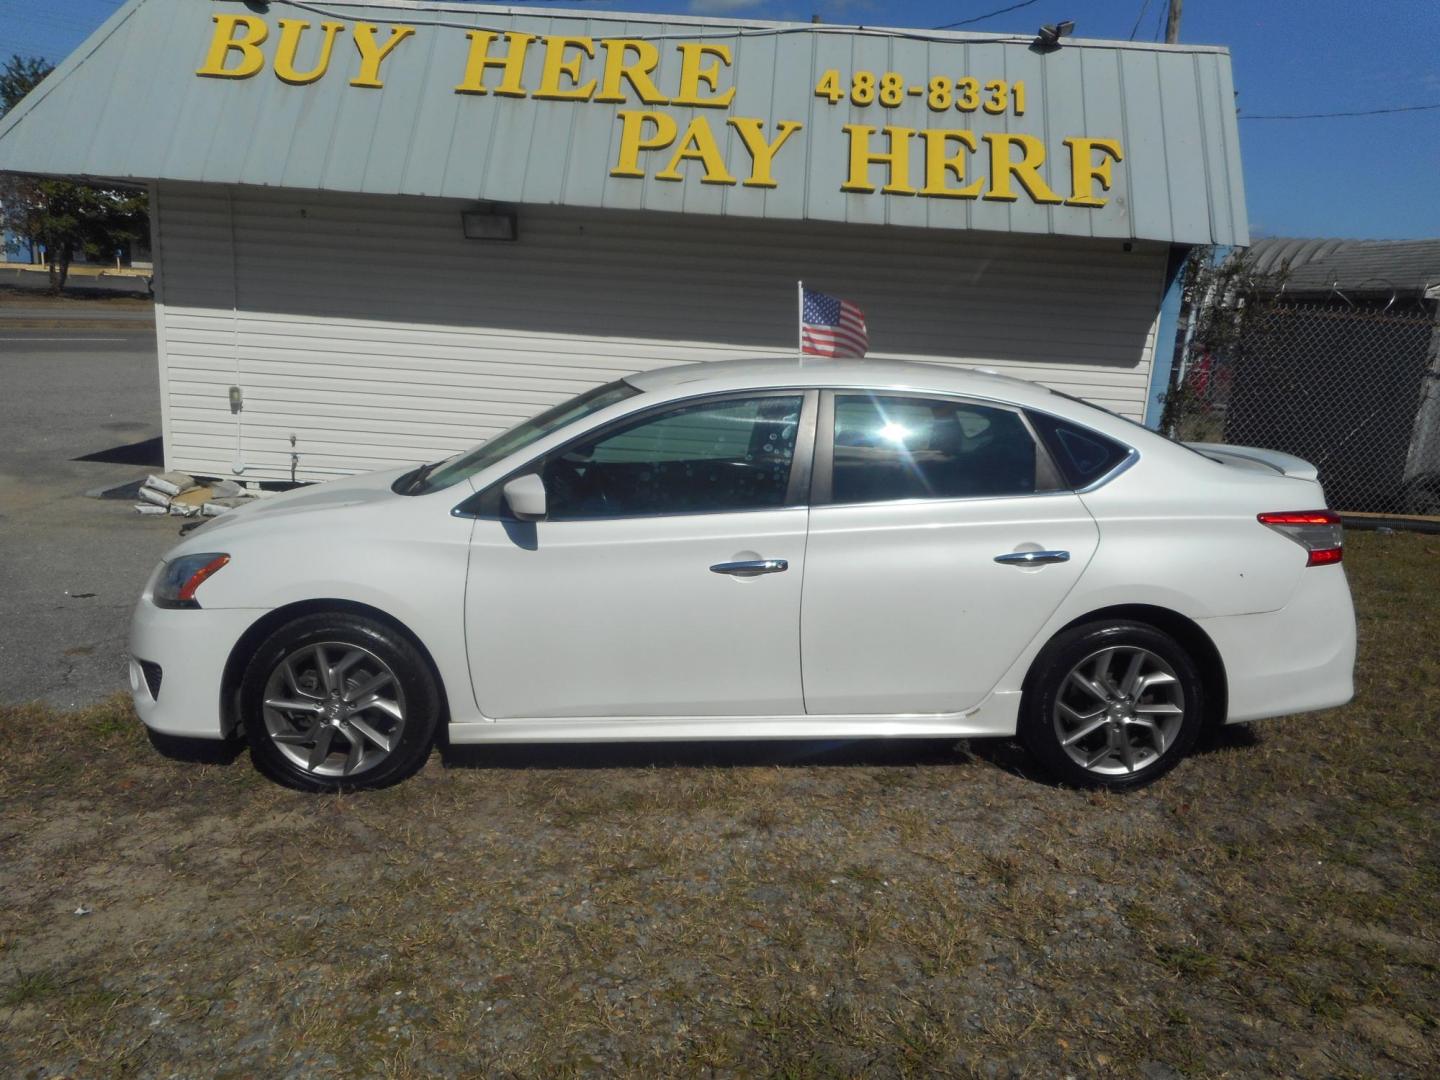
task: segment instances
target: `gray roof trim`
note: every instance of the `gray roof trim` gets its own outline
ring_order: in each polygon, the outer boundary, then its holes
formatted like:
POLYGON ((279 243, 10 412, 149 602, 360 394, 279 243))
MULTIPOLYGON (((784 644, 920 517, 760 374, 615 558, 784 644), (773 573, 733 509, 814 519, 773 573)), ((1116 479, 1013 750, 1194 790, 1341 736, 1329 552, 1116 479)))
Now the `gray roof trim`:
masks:
POLYGON ((1363 295, 1431 296, 1440 285, 1440 238, 1395 241, 1312 238, 1265 238, 1254 242, 1248 251, 1252 269, 1261 274, 1285 273, 1281 288, 1285 294, 1320 295, 1338 291, 1363 295))

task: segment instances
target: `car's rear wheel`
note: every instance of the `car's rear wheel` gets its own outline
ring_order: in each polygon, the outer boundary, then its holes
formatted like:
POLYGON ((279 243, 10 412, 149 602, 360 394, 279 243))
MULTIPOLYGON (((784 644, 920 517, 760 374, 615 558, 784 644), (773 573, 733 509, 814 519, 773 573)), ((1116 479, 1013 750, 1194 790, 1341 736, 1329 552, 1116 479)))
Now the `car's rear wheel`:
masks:
POLYGON ((411 776, 424 764, 433 743, 439 715, 439 697, 434 675, 412 641, 384 622, 351 613, 338 612, 309 615, 281 627, 261 644, 250 661, 241 685, 241 707, 253 762, 262 773, 287 786, 309 791, 334 791, 384 787, 411 776))
POLYGON ((1205 706, 1203 680, 1193 660, 1175 638, 1150 625, 1126 620, 1075 626, 1052 641, 1036 660, 1022 701, 1019 735, 1026 747, 1058 780, 1074 786, 1126 790, 1149 784, 1173 768, 1192 747, 1202 726, 1205 706))

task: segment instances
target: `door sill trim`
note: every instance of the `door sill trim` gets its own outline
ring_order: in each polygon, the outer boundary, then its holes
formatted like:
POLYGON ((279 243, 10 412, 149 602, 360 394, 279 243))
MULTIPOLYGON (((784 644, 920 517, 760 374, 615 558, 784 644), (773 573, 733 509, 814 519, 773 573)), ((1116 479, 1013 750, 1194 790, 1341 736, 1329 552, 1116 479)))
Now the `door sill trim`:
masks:
POLYGON ((1014 734, 1014 714, 1006 709, 987 710, 977 707, 960 712, 939 714, 853 715, 828 716, 599 717, 516 719, 449 724, 448 734, 451 744, 581 742, 708 741, 911 737, 964 737, 1014 734))

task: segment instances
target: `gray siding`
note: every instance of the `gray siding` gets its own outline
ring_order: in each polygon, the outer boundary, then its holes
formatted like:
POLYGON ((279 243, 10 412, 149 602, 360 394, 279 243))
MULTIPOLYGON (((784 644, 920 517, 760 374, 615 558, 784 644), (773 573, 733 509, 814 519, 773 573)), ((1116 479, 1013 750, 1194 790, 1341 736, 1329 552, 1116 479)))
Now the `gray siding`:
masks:
POLYGON ((231 476, 238 438, 246 479, 289 479, 292 433, 302 481, 435 458, 455 452, 589 386, 662 365, 795 351, 797 280, 852 299, 868 313, 873 356, 983 365, 1040 381, 1139 418, 1143 412, 1167 248, 1155 244, 1025 237, 796 223, 727 222, 714 217, 522 206, 518 244, 469 243, 460 237, 460 201, 160 184, 155 197, 161 359, 168 465, 208 475, 231 476), (227 389, 243 386, 246 406, 237 419, 228 412, 227 389))
MULTIPOLYGON (((234 0, 131 0, 0 126, 0 168, 26 172, 226 183, 362 193, 423 195, 778 220, 803 220, 1236 245, 1248 243, 1229 57, 1222 49, 1077 41, 1040 55, 1023 39, 921 31, 914 37, 802 26, 434 5, 331 3, 322 6, 346 20, 403 21, 419 30, 385 62, 383 91, 348 86, 358 55, 347 35, 338 40, 330 73, 309 86, 285 85, 268 69, 245 80, 196 77, 212 34, 211 14, 250 10, 234 0), (744 177, 749 159, 726 117, 748 116, 805 123, 776 159, 777 189, 704 185, 692 162, 682 183, 611 177, 618 141, 617 110, 639 106, 454 94, 468 52, 464 26, 571 35, 661 37, 660 89, 673 94, 678 78, 677 40, 729 30, 734 60, 723 79, 739 88, 730 109, 665 109, 682 127, 698 111, 712 121, 731 172, 744 177), (848 159, 845 123, 1032 133, 1047 146, 1051 186, 1069 191, 1067 136, 1117 137, 1125 151, 1106 207, 924 198, 842 192, 848 159), (846 81, 857 70, 898 72, 912 85, 938 73, 1026 81, 1029 101, 1024 115, 928 111, 924 97, 906 96, 898 107, 831 105, 813 95, 819 74, 833 66, 846 81)), ((321 18, 277 0, 265 18, 321 18)), ((524 85, 537 87, 542 50, 531 49, 524 85)), ((264 50, 273 59, 278 33, 273 30, 264 50)), ((917 144, 911 172, 922 171, 917 144)))

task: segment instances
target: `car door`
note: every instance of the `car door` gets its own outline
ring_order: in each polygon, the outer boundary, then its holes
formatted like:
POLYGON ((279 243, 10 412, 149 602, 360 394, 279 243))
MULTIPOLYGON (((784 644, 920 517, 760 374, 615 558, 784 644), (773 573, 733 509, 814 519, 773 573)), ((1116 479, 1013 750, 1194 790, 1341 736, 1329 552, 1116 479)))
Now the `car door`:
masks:
POLYGON ((818 392, 786 391, 711 396, 663 405, 581 437, 519 471, 539 474, 547 491, 546 519, 527 523, 510 516, 494 488, 480 497, 466 592, 467 646, 478 704, 492 718, 803 715, 799 646, 800 593, 805 559, 809 473, 818 392))
POLYGON ((802 614, 802 659, 806 708, 812 714, 940 713, 962 710, 979 703, 1059 606, 1098 545, 1098 528, 1078 497, 1066 489, 1020 409, 947 397, 836 391, 822 396, 802 614))

